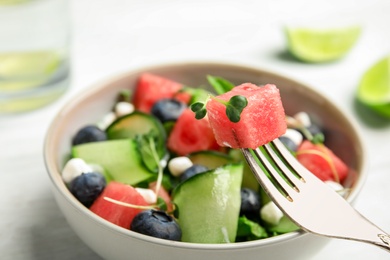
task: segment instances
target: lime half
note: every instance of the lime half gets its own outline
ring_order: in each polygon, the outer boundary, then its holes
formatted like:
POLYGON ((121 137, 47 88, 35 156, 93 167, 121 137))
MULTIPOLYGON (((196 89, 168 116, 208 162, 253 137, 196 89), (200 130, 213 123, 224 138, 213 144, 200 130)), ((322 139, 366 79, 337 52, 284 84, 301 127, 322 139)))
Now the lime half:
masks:
POLYGON ((360 26, 350 26, 336 29, 317 29, 307 28, 287 27, 285 31, 287 36, 289 52, 297 58, 303 61, 316 63, 333 61, 342 57, 352 48, 360 36, 361 30, 360 26))
POLYGON ((56 71, 61 64, 62 60, 61 54, 59 52, 52 50, 41 50, 43 51, 22 52, 0 53, 0 91, 5 92, 12 92, 24 90, 35 87, 37 87, 47 81, 56 71))
POLYGON ((363 104, 380 114, 389 118, 390 118, 390 56, 388 56, 379 61, 366 71, 361 80, 357 93, 357 99, 363 104))
POLYGON ((22 3, 31 1, 33 0, 0 0, 0 6, 3 5, 13 5, 22 3))

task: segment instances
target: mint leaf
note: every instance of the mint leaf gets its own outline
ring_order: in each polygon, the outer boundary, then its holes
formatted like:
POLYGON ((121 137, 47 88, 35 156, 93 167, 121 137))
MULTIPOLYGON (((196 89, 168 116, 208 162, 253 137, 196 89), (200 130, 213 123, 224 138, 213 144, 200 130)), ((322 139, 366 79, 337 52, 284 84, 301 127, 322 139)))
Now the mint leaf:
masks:
POLYGON ((218 95, 225 93, 229 91, 235 87, 235 85, 227 80, 221 77, 211 76, 212 75, 207 75, 207 79, 209 83, 214 89, 218 95))
POLYGON ((137 147, 140 153, 143 162, 148 169, 154 172, 157 172, 157 178, 155 192, 157 194, 159 194, 163 179, 163 167, 161 163, 162 159, 158 154, 157 150, 156 141, 158 137, 152 130, 145 134, 141 135, 137 135, 136 138, 137 147))
POLYGON ((155 159, 155 154, 157 149, 155 144, 157 143, 157 138, 158 138, 157 134, 152 131, 151 131, 146 134, 136 136, 135 139, 139 153, 143 163, 146 167, 148 169, 153 172, 157 172, 158 168, 159 164, 158 166, 159 161, 155 159))

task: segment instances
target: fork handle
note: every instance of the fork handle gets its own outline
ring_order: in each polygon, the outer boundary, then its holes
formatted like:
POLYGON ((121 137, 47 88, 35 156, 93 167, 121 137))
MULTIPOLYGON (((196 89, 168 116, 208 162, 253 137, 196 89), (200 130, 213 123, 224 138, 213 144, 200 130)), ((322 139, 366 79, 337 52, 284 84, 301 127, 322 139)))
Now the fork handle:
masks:
POLYGON ((360 214, 357 215, 360 215, 360 220, 357 222, 355 222, 357 229, 349 235, 337 237, 342 239, 353 240, 363 242, 377 246, 389 252, 390 254, 390 235, 385 232, 374 224, 369 220, 360 214))
POLYGON ((389 252, 390 252, 390 235, 384 233, 382 234, 378 234, 378 236, 381 240, 383 242, 382 244, 378 244, 379 247, 381 247, 389 252))
POLYGON ((369 221, 367 220, 372 226, 372 234, 375 235, 372 240, 367 240, 363 241, 377 246, 389 252, 390 254, 390 235, 386 233, 382 230, 380 229, 369 221))

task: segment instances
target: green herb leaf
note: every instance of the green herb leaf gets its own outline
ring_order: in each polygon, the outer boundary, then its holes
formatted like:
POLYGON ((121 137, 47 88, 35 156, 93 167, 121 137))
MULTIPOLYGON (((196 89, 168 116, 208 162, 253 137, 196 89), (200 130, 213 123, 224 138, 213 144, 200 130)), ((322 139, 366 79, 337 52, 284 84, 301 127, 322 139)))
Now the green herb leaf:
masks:
POLYGON ((195 113, 195 118, 197 119, 201 119, 205 117, 207 113, 207 111, 204 103, 200 102, 195 102, 190 106, 191 110, 195 113))
POLYGON ((243 96, 239 95, 236 95, 231 98, 226 105, 226 114, 230 121, 236 123, 240 121, 240 116, 243 110, 247 105, 248 103, 247 99, 243 96))
POLYGON ((244 216, 243 216, 239 218, 238 222, 237 235, 238 239, 242 238, 244 240, 254 240, 268 237, 268 235, 266 229, 255 222, 248 219, 244 216))
POLYGON ((207 110, 205 109, 204 109, 197 111, 195 114, 195 118, 199 120, 200 119, 204 118, 206 116, 207 112, 207 110))
POLYGON ((157 135, 152 131, 150 131, 146 134, 136 136, 137 147, 141 155, 142 160, 146 167, 150 170, 157 171, 157 178, 155 192, 157 194, 159 194, 163 179, 163 168, 161 164, 161 159, 158 154, 156 144, 157 135))
POLYGON ((315 144, 319 144, 324 143, 325 139, 325 137, 322 133, 319 133, 315 134, 311 140, 312 143, 315 144))
POLYGON ((186 86, 179 91, 179 93, 183 92, 188 94, 192 97, 191 98, 189 102, 191 104, 197 102, 204 102, 208 98, 211 93, 203 87, 201 86, 197 88, 186 86))
POLYGON ((205 106, 203 102, 196 102, 192 104, 191 105, 190 107, 193 112, 196 112, 204 108, 204 106, 205 106))
POLYGON ((229 103, 231 106, 238 108, 236 109, 241 109, 241 110, 247 106, 248 102, 245 96, 237 95, 230 98, 229 103))
POLYGON ((157 200, 157 205, 160 210, 166 211, 167 209, 167 205, 165 201, 165 200, 160 197, 158 197, 157 200))
POLYGON ((120 101, 131 102, 132 96, 132 91, 127 89, 122 89, 119 94, 118 100, 120 101))
POLYGON ((151 131, 146 134, 141 135, 137 135, 135 138, 137 145, 138 150, 141 156, 142 160, 144 164, 149 170, 153 172, 157 172, 158 166, 158 159, 157 162, 154 153, 156 150, 155 144, 157 143, 157 134, 152 131, 151 131))
POLYGON ((225 93, 229 91, 235 87, 235 85, 227 80, 221 77, 211 76, 212 75, 207 75, 207 79, 209 83, 214 89, 218 95, 225 93))

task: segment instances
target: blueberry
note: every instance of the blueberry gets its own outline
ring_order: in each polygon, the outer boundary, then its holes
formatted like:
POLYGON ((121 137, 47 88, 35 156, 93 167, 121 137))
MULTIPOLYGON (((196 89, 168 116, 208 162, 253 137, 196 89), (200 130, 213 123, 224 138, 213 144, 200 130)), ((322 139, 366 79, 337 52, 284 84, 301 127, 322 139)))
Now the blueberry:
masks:
POLYGON ((186 107, 186 104, 175 99, 170 99, 166 98, 168 99, 162 99, 155 103, 152 108, 151 110, 151 114, 152 114, 156 117, 163 123, 171 121, 176 121, 179 117, 186 107))
POLYGON ((279 139, 290 151, 297 151, 298 147, 298 146, 294 141, 289 138, 285 136, 280 136, 279 139))
POLYGON ((180 227, 174 219, 164 211, 154 210, 152 209, 143 211, 136 215, 131 224, 130 230, 146 235, 164 239, 176 241, 180 241, 182 234, 180 227))
POLYGON ((261 206, 260 197, 258 193, 252 189, 248 188, 242 188, 241 191, 241 201, 240 216, 245 216, 250 219, 255 219, 259 218, 260 210, 261 206))
POLYGON ((88 173, 83 173, 71 181, 69 185, 69 190, 81 203, 87 207, 90 207, 95 200, 101 193, 105 189, 106 183, 104 176, 102 174, 94 172, 88 173))
POLYGON ((72 144, 75 145, 91 142, 103 141, 107 140, 107 136, 105 132, 97 127, 97 126, 92 125, 88 125, 79 130, 76 134, 72 141, 72 144))
POLYGON ((208 168, 202 165, 195 164, 185 170, 180 177, 180 181, 183 182, 191 177, 195 175, 209 170, 208 168))

